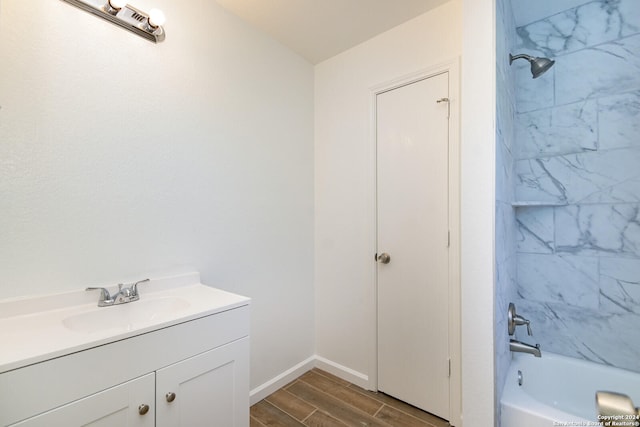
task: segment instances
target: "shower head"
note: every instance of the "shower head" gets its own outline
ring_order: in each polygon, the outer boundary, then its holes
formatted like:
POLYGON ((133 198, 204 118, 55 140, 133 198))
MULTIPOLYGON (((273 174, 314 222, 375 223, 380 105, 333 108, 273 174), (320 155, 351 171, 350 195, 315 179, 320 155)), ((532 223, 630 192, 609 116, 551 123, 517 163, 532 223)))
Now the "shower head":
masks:
POLYGON ((519 59, 525 59, 529 61, 531 65, 531 72, 534 79, 541 75, 554 65, 555 61, 548 58, 540 57, 533 57, 529 55, 523 54, 519 54, 514 56, 511 54, 509 54, 509 64, 511 65, 514 60, 519 59))

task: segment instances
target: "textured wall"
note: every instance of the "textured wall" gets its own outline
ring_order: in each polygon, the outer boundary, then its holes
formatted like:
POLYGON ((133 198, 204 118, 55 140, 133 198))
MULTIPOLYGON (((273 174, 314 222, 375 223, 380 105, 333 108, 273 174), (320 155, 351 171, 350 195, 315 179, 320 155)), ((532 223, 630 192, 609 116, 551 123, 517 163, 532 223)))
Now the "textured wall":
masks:
POLYGON ((375 247, 373 197, 371 127, 371 88, 455 57, 460 54, 460 1, 451 1, 317 65, 315 72, 315 167, 316 175, 315 198, 315 237, 316 241, 315 266, 317 354, 355 372, 366 382, 378 367, 371 361, 375 351, 375 304, 374 279, 375 263, 371 260, 375 247), (440 40, 440 34, 449 31, 453 34, 446 41, 440 40))
POLYGON ((518 51, 555 58, 557 62, 547 74, 533 80, 526 69, 517 71, 517 123, 516 200, 535 205, 517 208, 517 252, 518 308, 520 313, 531 319, 535 340, 546 350, 640 372, 640 219, 640 3, 636 0, 599 0, 577 7, 518 28, 518 51))
MULTIPOLYGON (((514 73, 509 65, 508 56, 516 42, 516 32, 510 0, 496 0, 496 227, 496 240, 495 251, 496 263, 495 308, 496 394, 499 403, 511 358, 507 321, 507 305, 515 299, 516 287, 515 212, 512 204, 514 197, 514 150, 516 103, 514 73)), ((496 421, 501 418, 496 415, 496 421)), ((497 405, 497 411, 501 406, 497 405)))
POLYGON ((212 1, 136 0, 135 5, 145 11, 157 6, 167 14, 167 40, 157 45, 61 1, 41 0, 0 0, 0 293, 4 297, 80 289, 187 270, 201 271, 203 283, 252 296, 251 379, 254 388, 314 354, 313 287, 313 67, 308 62, 228 13, 212 1))

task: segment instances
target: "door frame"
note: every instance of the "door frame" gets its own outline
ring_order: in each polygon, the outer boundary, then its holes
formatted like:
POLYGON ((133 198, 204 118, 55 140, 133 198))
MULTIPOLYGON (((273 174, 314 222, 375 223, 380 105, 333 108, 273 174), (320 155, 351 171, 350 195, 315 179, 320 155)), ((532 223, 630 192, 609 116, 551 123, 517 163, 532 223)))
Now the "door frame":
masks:
POLYGON ((369 365, 368 388, 372 390, 378 390, 377 325, 377 266, 374 260, 377 238, 377 121, 376 101, 377 95, 445 72, 449 73, 449 146, 448 150, 449 200, 449 221, 450 235, 449 258, 449 353, 451 361, 449 420, 451 425, 462 427, 461 376, 461 319, 460 240, 460 94, 460 59, 457 57, 447 61, 377 85, 370 88, 370 115, 369 162, 370 168, 368 180, 370 199, 369 220, 373 227, 370 234, 371 259, 373 283, 370 288, 368 305, 369 309, 369 320, 373 326, 368 341, 369 365))

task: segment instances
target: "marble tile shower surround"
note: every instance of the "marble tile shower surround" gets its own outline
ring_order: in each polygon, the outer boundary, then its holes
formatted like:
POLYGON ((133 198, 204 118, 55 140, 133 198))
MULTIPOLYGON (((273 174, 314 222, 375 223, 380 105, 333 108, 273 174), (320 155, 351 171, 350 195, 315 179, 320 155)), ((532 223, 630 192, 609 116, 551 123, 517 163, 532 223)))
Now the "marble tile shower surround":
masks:
POLYGON ((520 201, 539 201, 555 204, 627 203, 640 201, 640 146, 620 149, 606 150, 553 157, 536 158, 516 161, 515 168, 517 178, 516 189, 516 199, 520 201))
POLYGON ((520 159, 541 157, 619 148, 640 147, 640 90, 617 95, 605 96, 595 99, 588 99, 569 104, 521 113, 517 116, 516 138, 519 149, 517 154, 520 159))
POLYGON ((630 35, 640 32, 640 3, 636 0, 601 0, 588 2, 582 5, 517 28, 518 40, 518 47, 530 51, 532 55, 554 57, 604 43, 618 40, 630 35))
POLYGON ((518 205, 535 205, 516 208, 515 226, 517 307, 519 312, 532 321, 534 338, 522 340, 539 342, 544 350, 590 360, 640 372, 640 0, 600 0, 590 2, 518 28, 516 51, 555 58, 557 64, 544 75, 533 81, 520 63, 515 69, 517 110, 515 124, 514 170, 515 198, 518 205))
MULTIPOLYGON (((516 72, 517 87, 516 98, 519 113, 545 109, 631 91, 640 89, 638 78, 640 71, 640 58, 636 55, 640 48, 640 33, 625 38, 591 47, 567 54, 552 56, 556 61, 552 69, 537 79, 533 79, 525 72, 516 72)), ((521 69, 524 65, 514 63, 515 69, 521 69)), ((518 51, 527 51, 519 45, 518 51)))
POLYGON ((547 155, 557 155, 596 150, 598 138, 595 125, 598 120, 598 105, 596 100, 589 100, 582 102, 574 103, 552 108, 547 108, 519 114, 517 118, 516 137, 520 148, 518 152, 518 158, 534 158, 543 153, 547 155))
POLYGON ((533 337, 526 337, 526 332, 519 331, 515 334, 524 341, 534 341, 541 343, 543 358, 545 350, 556 353, 630 370, 637 371, 638 343, 640 339, 640 331, 637 313, 612 313, 605 310, 588 310, 551 302, 532 301, 525 299, 517 300, 518 312, 525 314, 532 323, 533 331, 533 337))

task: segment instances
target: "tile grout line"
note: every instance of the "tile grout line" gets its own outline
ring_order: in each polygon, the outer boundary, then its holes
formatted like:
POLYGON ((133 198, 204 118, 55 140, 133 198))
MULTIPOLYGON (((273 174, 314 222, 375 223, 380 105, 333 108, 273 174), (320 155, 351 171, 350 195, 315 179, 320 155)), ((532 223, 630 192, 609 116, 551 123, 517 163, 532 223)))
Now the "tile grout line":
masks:
MULTIPOLYGON (((414 419, 426 424, 427 426, 432 427, 437 427, 429 421, 423 420, 405 411, 398 408, 394 408, 393 406, 387 405, 388 406, 414 419)), ((448 423, 449 425, 451 424, 449 423, 448 423)))
MULTIPOLYGON (((323 377, 333 382, 343 388, 348 389, 359 394, 359 395, 370 399, 375 401, 381 405, 372 416, 376 417, 375 416, 382 408, 386 403, 374 397, 362 392, 356 388, 351 386, 355 385, 354 384, 341 379, 340 380, 344 381, 348 384, 345 385, 341 384, 336 381, 331 377, 324 375, 324 371, 317 369, 313 371, 323 377)), ((347 404, 357 409, 360 409, 348 403, 347 404)))
MULTIPOLYGON (((365 416, 375 418, 379 422, 389 427, 393 427, 383 420, 374 416, 359 408, 347 402, 341 400, 344 404, 350 407, 355 411, 360 413, 365 416)), ((336 399, 334 396, 326 392, 303 380, 302 378, 297 381, 303 382, 310 387, 316 390, 320 393, 332 398, 336 399)), ((318 408, 317 410, 325 414, 333 417, 332 415, 318 408)), ((349 388, 348 385, 344 385, 338 384, 341 388, 349 388)), ((379 402, 383 405, 375 412, 377 413, 381 410, 385 403, 379 402)), ((342 422, 344 420, 337 418, 338 421, 342 422)), ((306 402, 315 407, 315 406, 303 399, 306 402)), ((334 380, 333 382, 337 384, 334 380)))
POLYGON ((382 420, 383 422, 387 422, 377 417, 378 413, 386 406, 389 408, 399 412, 409 417, 414 420, 418 421, 420 424, 424 424, 424 427, 436 427, 436 426, 429 422, 425 420, 423 420, 414 416, 413 415, 399 409, 387 404, 383 404, 379 410, 378 410, 374 416, 378 419, 382 420))
MULTIPOLYGON (((309 371, 331 382, 340 389, 348 389, 355 392, 359 395, 370 399, 381 405, 372 415, 368 412, 353 404, 339 399, 344 404, 350 407, 351 409, 363 414, 374 418, 385 425, 390 425, 378 416, 385 406, 424 425, 424 427, 439 427, 428 420, 420 418, 381 399, 376 395, 379 392, 374 392, 354 386, 354 384, 337 377, 333 377, 325 374, 325 372, 319 369, 311 369, 309 371)), ((287 390, 297 382, 302 382, 323 395, 333 398, 337 398, 336 397, 299 377, 283 387, 282 390, 312 407, 313 411, 302 420, 298 419, 269 400, 268 397, 264 399, 268 403, 292 418, 294 420, 303 424, 314 414, 317 412, 330 416, 330 414, 322 410, 312 403, 287 390)), ((254 417, 256 421, 260 422, 261 426, 264 424, 254 417)), ((397 401, 407 405, 406 402, 397 401)), ((411 406, 417 410, 421 409, 411 406)), ((342 422, 341 418, 336 420, 342 422)), ((392 399, 394 397, 388 396, 392 399)))
MULTIPOLYGON (((359 393, 364 396, 368 396, 382 404, 382 406, 376 412, 376 416, 385 405, 392 409, 428 425, 430 427, 438 427, 429 421, 421 419, 401 409, 386 403, 376 397, 370 396, 368 394, 364 393, 357 388, 352 387, 348 386, 353 390, 359 393)), ((419 408, 415 407, 416 409, 420 410, 419 408)))
MULTIPOLYGON (((376 418, 380 411, 386 406, 422 423, 426 424, 430 427, 436 427, 430 422, 419 418, 403 410, 393 406, 389 405, 381 400, 375 397, 365 393, 361 392, 358 388, 352 387, 353 383, 349 383, 345 385, 340 384, 328 376, 324 375, 322 370, 314 370, 315 373, 322 376, 343 387, 354 391, 363 396, 368 397, 377 402, 381 404, 381 405, 378 409, 372 416, 376 418)), ((320 391, 324 393, 321 389, 320 391)), ((353 405, 349 405, 353 407, 353 405)), ((312 386, 311 384, 307 383, 312 386)))
MULTIPOLYGON (((285 414, 289 416, 296 421, 300 423, 304 423, 304 420, 305 420, 314 413, 318 409, 313 405, 311 405, 314 409, 311 413, 302 420, 300 420, 292 414, 288 412, 284 409, 279 406, 275 403, 271 401, 270 401, 268 397, 263 400, 265 401, 284 413, 285 414)), ((296 397, 298 396, 296 396, 289 392, 292 396, 296 397)), ((303 400, 305 402, 309 404, 310 403, 303 400)))
POLYGON ((307 416, 302 420, 301 421, 302 424, 306 424, 304 423, 314 414, 320 410, 314 406, 314 410, 307 416))
POLYGON ((345 388, 349 388, 353 384, 347 381, 335 376, 329 376, 324 374, 326 374, 333 375, 319 369, 315 368, 308 372, 312 372, 325 378, 340 386, 345 388), (346 382, 346 384, 336 381, 336 379, 346 382))
POLYGON ((384 402, 378 409, 373 416, 377 418, 377 416, 383 408, 385 406, 384 402))
POLYGON ((258 426, 262 426, 266 427, 265 424, 260 421, 260 420, 255 417, 251 415, 250 414, 250 419, 252 419, 260 425, 258 426))
MULTIPOLYGON (((371 415, 367 412, 352 404, 348 402, 342 402, 357 411, 369 416, 374 417, 381 410, 385 403, 366 395, 351 387, 352 383, 344 380, 344 383, 336 381, 336 379, 327 375, 324 375, 325 371, 318 369, 312 369, 308 372, 312 372, 323 378, 327 379, 339 387, 346 390, 347 389, 355 392, 364 397, 370 398, 380 404, 380 406, 375 413, 371 415)), ((309 383, 302 378, 299 378, 299 380, 322 393, 326 394, 327 396, 336 397, 314 386, 313 384, 309 383)), ((318 409, 319 412, 325 413, 325 412, 318 409)), ((377 419, 385 424, 383 420, 377 419)), ((306 402, 309 403, 311 406, 311 402, 306 402)), ((339 419, 338 421, 343 422, 339 419)), ((342 381, 342 379, 338 378, 342 381)))
MULTIPOLYGON (((349 406, 355 410, 367 416, 371 416, 366 412, 359 408, 354 406, 351 404, 347 402, 342 401, 342 400, 337 398, 331 394, 326 392, 325 391, 318 388, 312 384, 303 380, 303 379, 298 380, 302 382, 303 382, 310 387, 314 389, 318 392, 331 398, 334 399, 338 400, 349 406)), ((311 404, 311 403, 304 400, 308 403, 311 404)), ((315 407, 317 406, 313 405, 311 405, 315 407)))

